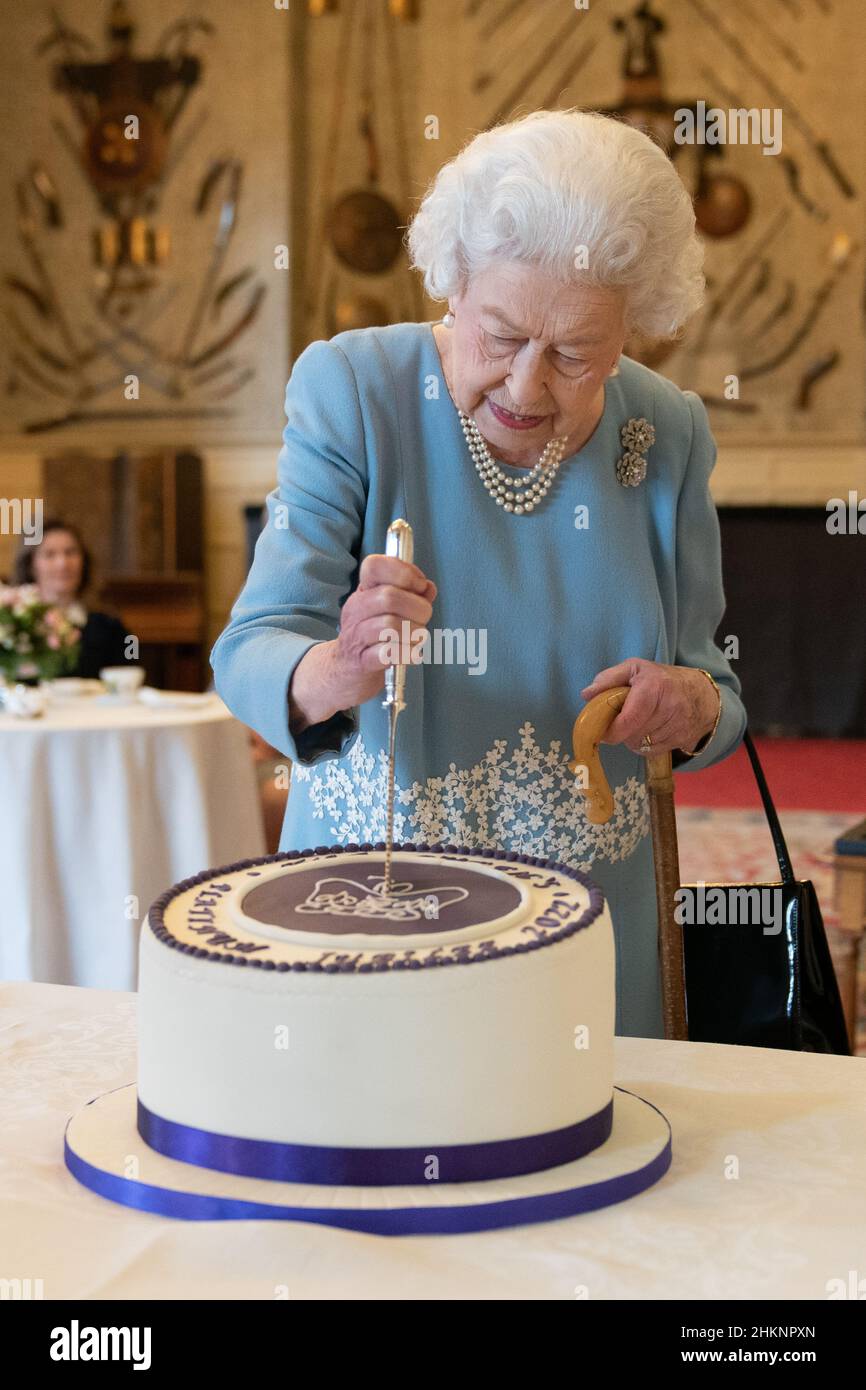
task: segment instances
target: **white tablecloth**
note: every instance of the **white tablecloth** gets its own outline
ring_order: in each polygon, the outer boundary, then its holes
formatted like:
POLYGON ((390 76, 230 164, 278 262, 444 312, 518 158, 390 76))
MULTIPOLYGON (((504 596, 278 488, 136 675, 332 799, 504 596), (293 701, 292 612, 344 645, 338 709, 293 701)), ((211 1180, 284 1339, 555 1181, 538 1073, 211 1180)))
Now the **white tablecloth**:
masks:
POLYGON ((0 979, 38 980, 114 989, 135 988, 138 929, 151 902, 173 883, 210 867, 265 853, 260 803, 245 730, 216 696, 203 706, 151 708, 134 701, 124 704, 88 699, 53 703, 42 719, 27 721, 0 714, 0 979))
POLYGON ((855 1059, 634 1039, 617 1039, 616 1081, 660 1106, 672 1123, 674 1159, 670 1172, 653 1189, 617 1206, 558 1222, 475 1235, 383 1238, 294 1222, 182 1222, 123 1209, 79 1186, 62 1164, 62 1140, 67 1117, 95 1095, 135 1079, 135 1003, 130 996, 40 985, 0 985, 0 1277, 41 1277, 44 1298, 385 1299, 680 1299, 827 1298, 827 1281, 866 1275, 866 1061, 855 1059))

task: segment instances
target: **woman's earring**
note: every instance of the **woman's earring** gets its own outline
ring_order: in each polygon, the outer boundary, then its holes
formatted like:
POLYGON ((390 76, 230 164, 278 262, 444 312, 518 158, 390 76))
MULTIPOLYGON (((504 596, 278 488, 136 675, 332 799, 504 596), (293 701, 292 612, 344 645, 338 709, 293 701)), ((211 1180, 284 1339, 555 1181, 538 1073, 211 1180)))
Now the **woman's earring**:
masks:
POLYGON ((620 373, 619 361, 617 359, 617 362, 609 373, 609 376, 612 377, 618 376, 620 373))
POLYGON ((449 310, 443 316, 441 321, 443 325, 449 328, 453 326, 454 320, 454 314, 449 310))

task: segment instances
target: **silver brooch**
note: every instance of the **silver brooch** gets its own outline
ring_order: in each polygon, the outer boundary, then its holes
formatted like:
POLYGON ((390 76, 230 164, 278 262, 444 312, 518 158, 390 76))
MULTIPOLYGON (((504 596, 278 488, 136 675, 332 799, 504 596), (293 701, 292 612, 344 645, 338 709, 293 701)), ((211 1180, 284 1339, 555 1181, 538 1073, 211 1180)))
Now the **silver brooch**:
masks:
POLYGON ((625 451, 616 464, 616 477, 623 486, 632 487, 638 486, 646 477, 646 460, 644 456, 655 440, 655 429, 644 417, 630 419, 621 429, 621 441, 625 451))

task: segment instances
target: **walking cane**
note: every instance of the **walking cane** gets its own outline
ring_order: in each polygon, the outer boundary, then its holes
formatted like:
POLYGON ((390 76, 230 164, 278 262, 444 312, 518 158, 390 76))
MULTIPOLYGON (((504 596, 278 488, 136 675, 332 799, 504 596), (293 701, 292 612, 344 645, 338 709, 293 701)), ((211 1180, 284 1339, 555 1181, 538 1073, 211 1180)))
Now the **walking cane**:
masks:
MULTIPOLYGON (((671 754, 652 755, 646 759, 658 916, 658 938, 665 1039, 688 1039, 684 970, 682 928, 675 918, 675 895, 680 885, 671 754)), ((575 720, 572 736, 574 758, 567 764, 572 772, 586 778, 582 789, 587 799, 587 817, 592 824, 606 823, 613 814, 614 800, 599 756, 598 745, 625 702, 630 687, 622 686, 604 691, 589 701, 575 720)))

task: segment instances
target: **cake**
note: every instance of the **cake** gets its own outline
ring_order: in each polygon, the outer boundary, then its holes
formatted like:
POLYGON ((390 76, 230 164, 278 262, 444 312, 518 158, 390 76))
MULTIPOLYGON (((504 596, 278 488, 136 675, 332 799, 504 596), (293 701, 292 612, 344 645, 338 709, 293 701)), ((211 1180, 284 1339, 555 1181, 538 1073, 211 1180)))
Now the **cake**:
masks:
POLYGON ((348 845, 292 852, 212 870, 174 886, 153 905, 141 930, 138 1084, 97 1099, 69 1123, 66 1161, 76 1176, 102 1194, 149 1210, 184 1216, 290 1216, 381 1232, 468 1230, 571 1214, 627 1197, 661 1176, 670 1162, 670 1134, 664 1117, 646 1102, 614 1087, 614 939, 609 911, 600 889, 578 870, 528 855, 446 845, 402 844, 394 848, 390 891, 386 894, 384 845, 348 845), (139 1164, 132 1178, 119 1165, 132 1146, 139 1164))

